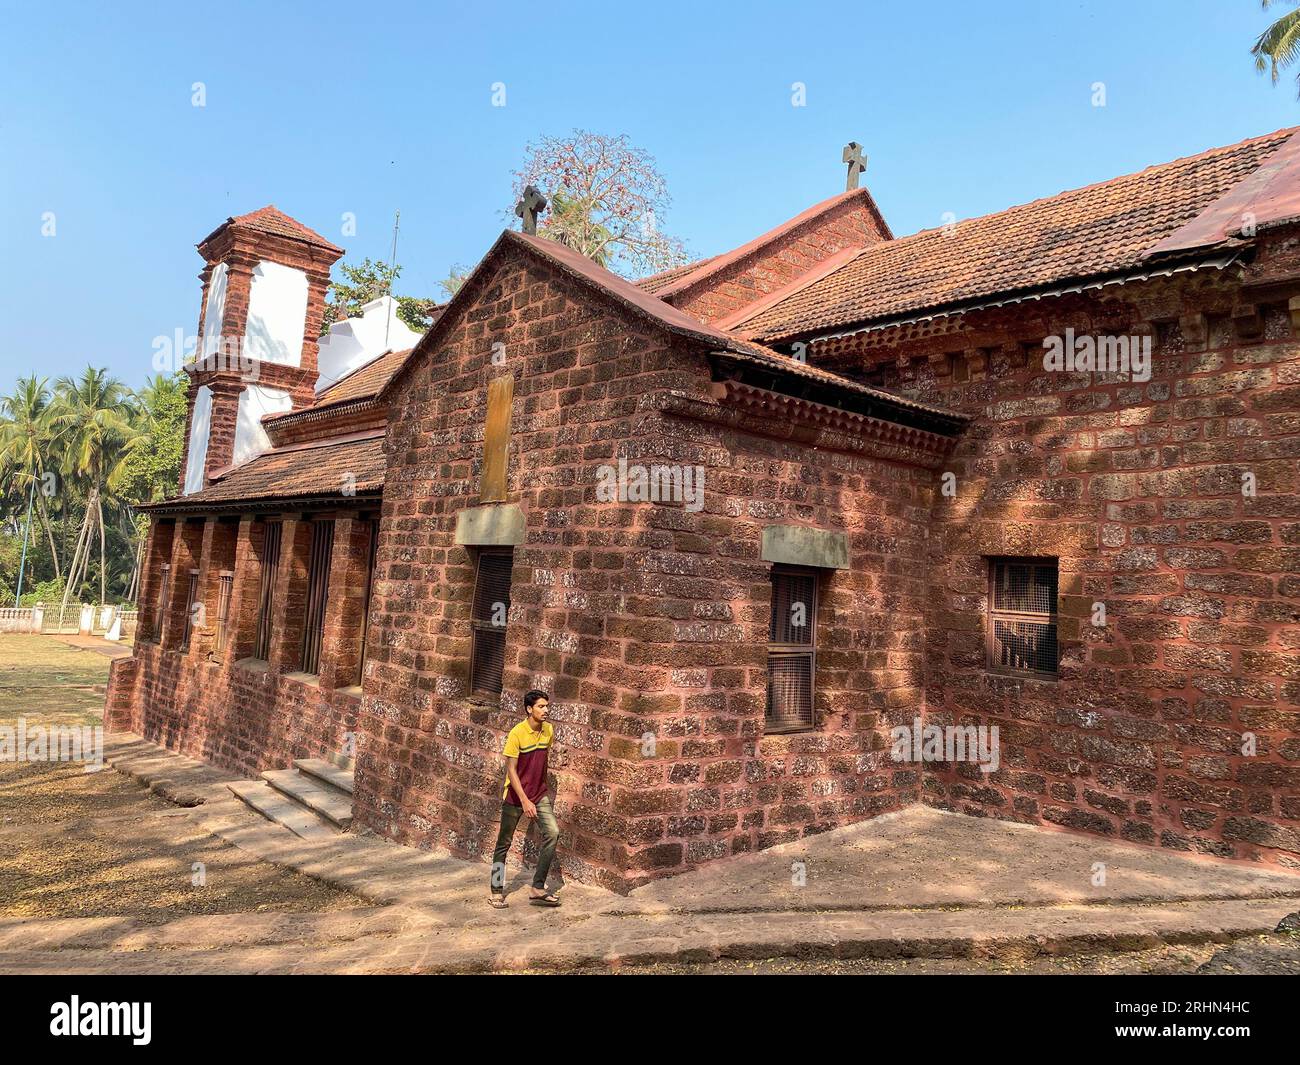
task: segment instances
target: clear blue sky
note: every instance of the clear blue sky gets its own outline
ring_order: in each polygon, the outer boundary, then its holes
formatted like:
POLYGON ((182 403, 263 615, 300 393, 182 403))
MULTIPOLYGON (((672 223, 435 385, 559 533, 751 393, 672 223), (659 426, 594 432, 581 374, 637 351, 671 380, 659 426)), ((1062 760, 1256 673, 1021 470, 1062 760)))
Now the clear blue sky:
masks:
POLYGON ((627 136, 658 159, 675 201, 662 227, 683 237, 698 256, 725 251, 842 188, 841 145, 856 138, 871 157, 866 181, 897 235, 997 209, 1300 122, 1293 77, 1274 87, 1252 69, 1248 48, 1269 19, 1256 0, 1161 0, 872 2, 353 4, 222 1, 218 3, 131 4, 7 3, 0 58, 0 389, 21 373, 64 374, 94 361, 136 386, 149 374, 154 336, 195 329, 199 308, 197 241, 228 216, 273 203, 348 249, 348 259, 387 258, 394 209, 402 211, 400 292, 433 296, 452 263, 475 264, 503 226, 512 171, 530 137, 580 127, 627 136), (342 212, 357 214, 357 236, 339 236, 342 212), (206 83, 207 107, 191 107, 191 84, 206 83), (807 84, 807 107, 791 107, 793 82, 807 84), (491 107, 490 85, 507 86, 507 107, 491 107), (1092 85, 1106 84, 1107 107, 1092 107, 1092 85), (41 219, 54 211, 58 235, 41 237, 41 219))

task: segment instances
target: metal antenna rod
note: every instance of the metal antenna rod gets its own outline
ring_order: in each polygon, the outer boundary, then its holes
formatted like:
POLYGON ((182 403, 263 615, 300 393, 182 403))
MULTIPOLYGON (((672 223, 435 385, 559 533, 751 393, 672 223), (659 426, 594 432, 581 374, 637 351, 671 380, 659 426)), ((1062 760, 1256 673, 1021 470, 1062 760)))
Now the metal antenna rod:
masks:
MULTIPOLYGON (((396 210, 395 215, 392 248, 390 259, 390 278, 388 284, 388 296, 392 298, 392 271, 396 265, 396 255, 400 218, 400 210, 396 210)), ((386 315, 385 330, 385 350, 389 348, 389 337, 391 326, 391 312, 386 315)))

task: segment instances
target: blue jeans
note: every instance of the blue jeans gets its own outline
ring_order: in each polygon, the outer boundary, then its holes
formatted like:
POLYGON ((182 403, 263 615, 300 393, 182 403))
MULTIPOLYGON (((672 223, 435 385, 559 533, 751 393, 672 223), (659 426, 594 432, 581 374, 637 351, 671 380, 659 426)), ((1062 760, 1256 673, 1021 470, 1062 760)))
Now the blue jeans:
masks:
MULTIPOLYGON (((537 889, 545 889, 549 870, 555 855, 559 836, 558 824, 554 815, 551 798, 548 794, 536 802, 537 816, 542 838, 540 850, 532 886, 537 889)), ((494 894, 504 894, 505 874, 505 863, 519 821, 524 813, 522 807, 503 802, 501 812, 501 822, 492 861, 491 889, 494 894)))

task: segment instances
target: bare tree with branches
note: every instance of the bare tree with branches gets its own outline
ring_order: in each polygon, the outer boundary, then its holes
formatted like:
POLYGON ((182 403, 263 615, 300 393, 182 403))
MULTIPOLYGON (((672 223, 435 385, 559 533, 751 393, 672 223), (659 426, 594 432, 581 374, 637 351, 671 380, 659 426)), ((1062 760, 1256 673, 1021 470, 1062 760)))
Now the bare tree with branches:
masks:
POLYGON ((601 265, 632 277, 659 271, 687 261, 683 242, 658 230, 670 201, 665 180, 650 154, 629 144, 626 135, 616 137, 580 130, 564 136, 543 138, 527 146, 525 163, 513 176, 516 201, 528 185, 536 185, 550 200, 550 207, 539 224, 538 233, 582 253, 601 265))

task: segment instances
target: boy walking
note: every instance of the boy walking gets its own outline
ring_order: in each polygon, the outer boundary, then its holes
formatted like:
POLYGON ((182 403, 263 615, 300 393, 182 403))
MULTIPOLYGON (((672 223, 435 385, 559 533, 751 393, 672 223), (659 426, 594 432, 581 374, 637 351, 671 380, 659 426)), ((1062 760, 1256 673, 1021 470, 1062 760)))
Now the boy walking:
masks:
POLYGON ((520 816, 538 819, 543 838, 529 899, 530 905, 560 906, 560 899, 546 890, 546 881, 557 847, 559 832, 547 786, 548 759, 553 740, 553 728, 547 720, 549 703, 547 693, 532 689, 524 695, 525 719, 509 732, 503 752, 507 762, 507 777, 502 798, 501 821, 491 869, 491 906, 505 909, 505 863, 520 816))

